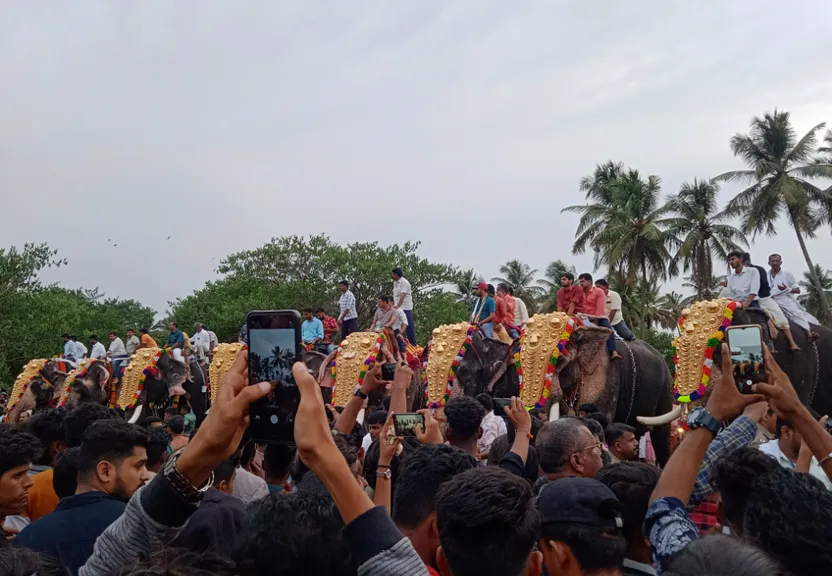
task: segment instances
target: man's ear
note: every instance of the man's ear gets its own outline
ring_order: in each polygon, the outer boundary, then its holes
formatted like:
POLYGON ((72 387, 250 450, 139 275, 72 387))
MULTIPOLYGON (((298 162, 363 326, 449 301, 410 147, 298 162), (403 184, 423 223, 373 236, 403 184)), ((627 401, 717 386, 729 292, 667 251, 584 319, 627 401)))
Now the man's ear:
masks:
POLYGON ((452 573, 450 569, 442 547, 441 546, 437 549, 436 558, 436 564, 439 569, 440 573, 444 576, 452 576, 452 573))

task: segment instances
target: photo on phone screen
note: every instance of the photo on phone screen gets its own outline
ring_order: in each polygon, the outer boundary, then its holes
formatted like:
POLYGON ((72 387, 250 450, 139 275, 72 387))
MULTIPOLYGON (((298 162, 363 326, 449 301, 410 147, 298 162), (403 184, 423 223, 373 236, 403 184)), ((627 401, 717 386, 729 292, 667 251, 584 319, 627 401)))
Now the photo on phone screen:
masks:
POLYGON ((396 436, 416 436, 415 429, 417 424, 421 425, 424 431, 424 417, 422 414, 414 413, 405 413, 401 414, 394 414, 393 421, 396 436))
POLYGON ((494 414, 498 416, 505 416, 506 414, 505 408, 511 405, 511 398, 493 398, 494 414))
POLYGON ((734 379, 739 391, 746 394, 752 393, 751 386, 756 383, 765 381, 765 372, 763 358, 763 345, 761 328, 757 325, 748 325, 746 326, 731 326, 726 329, 726 339, 730 350, 734 379))
POLYGON ((250 437, 257 441, 294 444, 294 420, 300 400, 299 392, 292 373, 292 365, 301 358, 301 317, 297 311, 253 311, 247 315, 248 343, 249 386, 263 381, 272 383, 272 391, 265 397, 251 404, 249 430, 250 437))

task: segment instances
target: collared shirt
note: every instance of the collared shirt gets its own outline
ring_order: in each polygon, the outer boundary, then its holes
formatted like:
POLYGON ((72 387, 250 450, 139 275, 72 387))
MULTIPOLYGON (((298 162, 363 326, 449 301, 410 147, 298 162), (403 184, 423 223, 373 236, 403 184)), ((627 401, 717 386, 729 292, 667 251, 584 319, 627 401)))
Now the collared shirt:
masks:
POLYGON ((513 296, 515 303, 515 325, 518 327, 523 327, 528 322, 529 317, 526 305, 522 299, 513 296))
POLYGON ((75 360, 79 360, 83 358, 88 354, 88 350, 86 346, 82 343, 75 340, 73 343, 75 351, 75 360))
POLYGON ((713 492, 711 481, 716 461, 723 455, 749 444, 753 439, 756 433, 756 423, 746 416, 740 416, 718 434, 709 445, 697 476, 688 504, 688 509, 693 510, 709 495, 713 492))
MULTIPOLYGON (((782 451, 779 446, 779 440, 775 439, 760 446, 760 451, 776 459, 781 466, 794 470, 795 465, 782 451)), ((810 466, 809 474, 822 481, 825 486, 828 490, 832 489, 832 482, 826 475, 824 471, 819 465, 815 457, 813 455, 810 466)))
POLYGON ((403 309, 394 309, 394 318, 393 329, 400 331, 408 325, 408 321, 403 309))
POLYGON ((77 359, 75 355, 76 353, 76 349, 73 342, 69 339, 64 345, 64 358, 70 358, 77 359))
POLYGON ((482 452, 488 451, 495 439, 507 433, 506 425, 502 417, 496 416, 492 410, 483 419, 481 424, 482 434, 477 442, 479 451, 482 452))
POLYGON ((739 274, 735 273, 729 274, 727 278, 727 286, 722 289, 719 297, 726 297, 735 300, 744 301, 752 294, 759 295, 760 285, 760 277, 757 270, 748 266, 743 266, 742 270, 739 274))
POLYGON ((392 307, 386 310, 381 309, 383 308, 378 307, 374 314, 373 324, 373 328, 375 331, 379 331, 383 328, 387 327, 392 319, 395 311, 392 307))
POLYGON ((700 536, 708 535, 718 523, 718 505, 716 502, 707 500, 702 502, 693 510, 688 512, 691 520, 697 528, 700 536))
POLYGON ((761 425, 757 423, 757 431, 753 440, 749 445, 750 447, 759 449, 762 445, 774 439, 775 435, 767 430, 761 425))
POLYGON ((660 574, 667 566, 668 560, 676 553, 681 550, 698 537, 698 530, 691 520, 684 505, 679 499, 672 497, 666 497, 655 500, 649 507, 645 519, 645 529, 651 545, 656 572, 660 574))
POLYGON ((97 342, 92 345, 92 350, 90 356, 91 358, 102 359, 106 359, 107 354, 106 350, 101 342, 97 342))
POLYGON ((153 348, 157 347, 157 343, 149 334, 143 333, 140 340, 142 348, 153 348))
POLYGON ((511 312, 505 299, 499 296, 497 296, 495 304, 496 306, 494 321, 505 326, 514 326, 514 315, 512 310, 511 312))
POLYGON ((314 317, 310 320, 305 320, 302 325, 302 340, 306 343, 310 343, 317 339, 322 340, 324 336, 324 332, 323 323, 317 318, 314 317))
POLYGON ((337 320, 325 314, 322 322, 324 333, 324 342, 331 343, 332 337, 338 330, 337 320))
POLYGON ((129 337, 125 343, 125 348, 128 355, 132 356, 138 348, 142 347, 141 346, 139 338, 134 335, 129 337))
POLYGON ((768 277, 770 287, 773 298, 794 297, 794 295, 790 293, 792 289, 799 287, 799 285, 793 274, 782 269, 775 274, 771 271, 769 272, 768 277), (787 289, 781 290, 777 285, 785 285, 787 289))
POLYGON ((583 289, 578 284, 574 284, 569 287, 563 287, 558 290, 557 295, 557 303, 558 309, 568 313, 569 307, 574 301, 575 306, 573 312, 577 312, 582 303, 584 296, 583 289))
POLYGON ((175 344, 179 344, 180 348, 184 348, 185 344, 184 335, 182 331, 177 329, 169 333, 167 340, 167 346, 172 348, 175 344))
POLYGON ((198 332, 195 332, 191 340, 192 347, 196 349, 198 355, 202 357, 208 354, 211 348, 210 337, 207 331, 203 329, 198 332))
POLYGON ((606 296, 602 289, 592 286, 586 291, 584 291, 583 298, 580 306, 576 307, 576 312, 593 316, 605 317, 606 300, 606 296))
POLYGON ((403 310, 413 310, 412 292, 411 283, 403 277, 402 277, 395 281, 394 282, 393 294, 394 302, 394 306, 398 306, 400 299, 403 293, 405 296, 400 308, 403 310))
POLYGON ((118 337, 111 341, 108 351, 111 358, 125 357, 128 355, 124 344, 122 340, 118 337))
POLYGON ((218 339, 216 335, 213 331, 209 330, 207 330, 209 336, 210 342, 210 350, 213 351, 218 345, 219 344, 218 339))
POLYGON ((616 311, 611 321, 611 325, 616 325, 623 321, 622 308, 622 300, 619 294, 613 290, 609 290, 605 299, 605 313, 608 318, 613 309, 616 311))
POLYGON ((343 320, 348 320, 357 318, 356 305, 355 297, 351 291, 349 290, 343 292, 339 300, 340 318, 343 320))

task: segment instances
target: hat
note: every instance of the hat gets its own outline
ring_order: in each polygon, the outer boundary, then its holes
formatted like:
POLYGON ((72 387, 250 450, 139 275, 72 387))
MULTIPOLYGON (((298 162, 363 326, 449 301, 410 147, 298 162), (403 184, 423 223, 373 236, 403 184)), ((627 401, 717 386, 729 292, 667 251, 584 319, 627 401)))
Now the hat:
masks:
POLYGON ((488 289, 488 285, 484 282, 480 282, 473 287, 476 289, 486 290, 488 289))
POLYGON ((555 480, 543 487, 538 498, 538 507, 542 521, 542 527, 574 525, 603 528, 621 529, 623 525, 620 512, 621 504, 615 495, 606 485, 595 479, 576 477, 555 480))

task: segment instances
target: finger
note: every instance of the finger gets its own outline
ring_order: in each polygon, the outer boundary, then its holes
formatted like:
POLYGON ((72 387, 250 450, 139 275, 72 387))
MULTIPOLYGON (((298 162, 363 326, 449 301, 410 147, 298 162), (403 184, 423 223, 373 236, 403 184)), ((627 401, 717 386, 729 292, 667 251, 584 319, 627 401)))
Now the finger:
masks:
POLYGON ((819 421, 818 421, 821 426, 824 426, 828 420, 829 419, 829 415, 825 415, 821 417, 819 421))
POLYGON ((416 424, 414 428, 414 432, 417 438, 420 442, 422 441, 425 435, 421 424, 416 424))
MULTIPOLYGON (((721 345, 722 365, 722 371, 723 375, 733 374, 733 367, 731 361, 731 355, 729 347, 724 341, 721 345)), ((713 383, 716 385, 716 382, 713 383)))
POLYGON ((763 346, 762 349, 763 350, 764 362, 767 371, 770 371, 773 375, 778 375, 782 374, 782 370, 777 363, 767 346, 763 346))
POLYGON ((322 393, 314 378, 309 374, 305 365, 300 362, 296 362, 292 368, 292 372, 301 395, 301 402, 305 398, 314 400, 319 398, 322 405, 323 404, 322 393))
POLYGON ((757 383, 752 385, 752 390, 756 393, 761 394, 766 397, 776 397, 777 391, 777 387, 773 385, 765 383, 757 383))
POLYGON ((743 406, 749 406, 756 403, 764 401, 765 397, 761 394, 752 394, 748 395, 743 395, 743 406))
POLYGON ((251 386, 247 386, 231 401, 235 406, 235 413, 243 413, 248 406, 253 402, 267 395, 271 389, 271 384, 268 382, 261 382, 256 385, 251 386))
POLYGON ((229 371, 220 380, 219 385, 218 396, 228 402, 247 386, 248 382, 248 370, 247 359, 248 351, 244 348, 236 357, 229 371))

